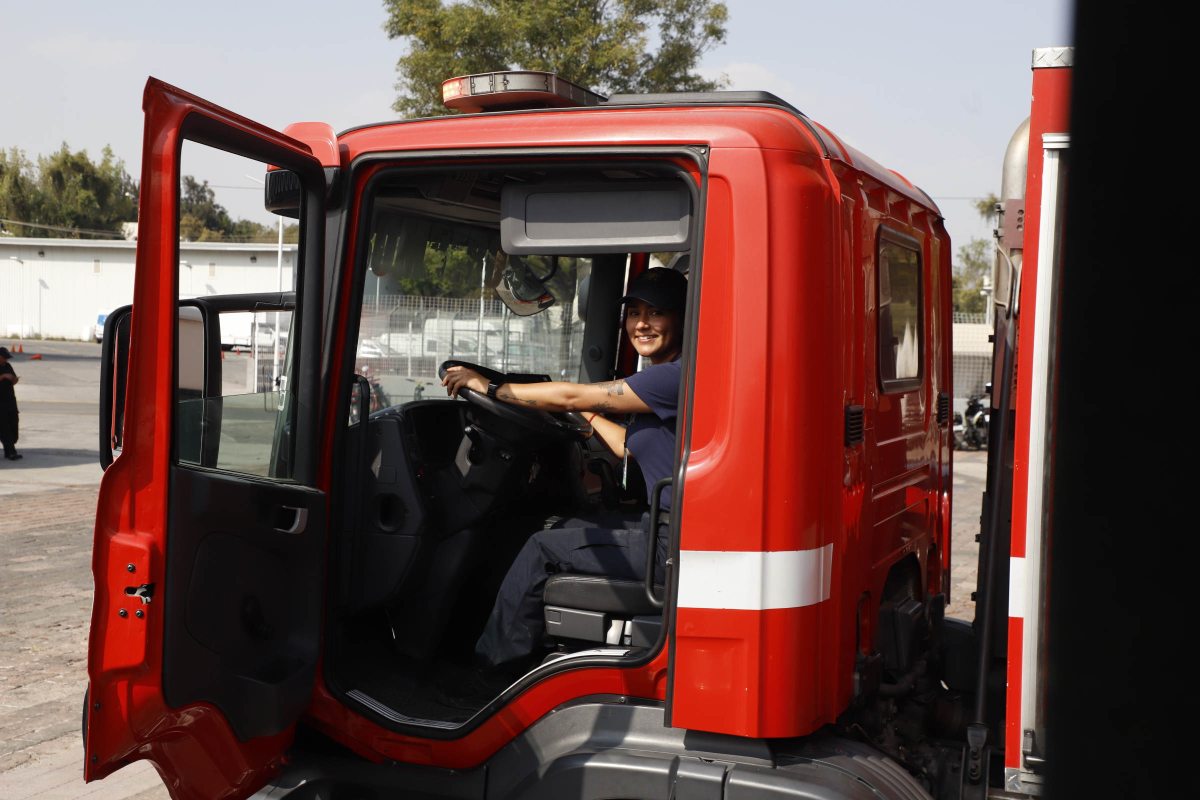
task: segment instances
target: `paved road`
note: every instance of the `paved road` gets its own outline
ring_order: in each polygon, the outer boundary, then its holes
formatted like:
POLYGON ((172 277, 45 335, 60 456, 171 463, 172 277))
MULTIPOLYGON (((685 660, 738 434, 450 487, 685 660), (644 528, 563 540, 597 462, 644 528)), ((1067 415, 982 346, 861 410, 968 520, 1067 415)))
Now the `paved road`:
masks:
MULTIPOLYGON (((27 457, 19 462, 0 461, 0 642, 0 797, 4 800, 164 800, 169 794, 148 762, 137 762, 94 784, 83 784, 79 720, 81 699, 86 683, 86 647, 92 591, 90 556, 96 496, 101 473, 97 459, 98 345, 79 343, 48 343, 30 346, 13 363, 21 381, 17 389, 22 412, 20 448, 27 457)), ((951 616, 970 617, 975 577, 975 544, 984 467, 981 453, 958 453, 956 459, 951 616)))
POLYGON ((18 462, 0 461, 0 637, 0 798, 50 800, 165 800, 169 795, 151 764, 139 762, 103 781, 88 785, 82 781, 81 703, 86 681, 86 649, 92 594, 90 558, 96 498, 101 472, 98 461, 99 346, 91 343, 27 342, 12 363, 21 380, 16 389, 21 412, 20 450, 26 458, 18 462))

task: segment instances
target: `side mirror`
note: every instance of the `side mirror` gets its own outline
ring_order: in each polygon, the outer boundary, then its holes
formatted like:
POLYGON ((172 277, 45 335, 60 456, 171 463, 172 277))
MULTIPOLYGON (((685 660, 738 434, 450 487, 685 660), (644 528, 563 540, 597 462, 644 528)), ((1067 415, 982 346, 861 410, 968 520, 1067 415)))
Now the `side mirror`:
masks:
POLYGON ((302 187, 299 177, 290 170, 279 169, 267 171, 264 182, 264 207, 269 212, 298 220, 300 213, 302 187))
MULTIPOLYGON (((198 305, 199 301, 189 301, 179 307, 178 328, 181 356, 178 360, 177 401, 189 401, 176 410, 184 435, 180 436, 181 459, 210 466, 215 463, 215 447, 220 428, 219 408, 208 408, 203 398, 219 394, 221 378, 219 329, 198 305)), ((132 306, 123 306, 107 316, 104 327, 101 361, 101 380, 99 404, 99 459, 102 469, 108 469, 123 448, 123 429, 127 389, 132 306)))

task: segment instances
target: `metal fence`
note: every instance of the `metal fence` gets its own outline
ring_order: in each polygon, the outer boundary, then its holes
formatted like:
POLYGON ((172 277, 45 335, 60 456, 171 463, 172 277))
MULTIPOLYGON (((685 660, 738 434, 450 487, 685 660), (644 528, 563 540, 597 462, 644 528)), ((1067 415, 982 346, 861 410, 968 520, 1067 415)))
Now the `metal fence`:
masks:
POLYGON ((446 359, 458 359, 505 372, 547 374, 556 379, 577 380, 583 331, 573 305, 558 306, 529 317, 516 316, 497 298, 451 298, 404 295, 383 295, 366 298, 359 329, 356 362, 357 372, 380 383, 391 393, 420 395, 425 389, 438 382, 437 368, 446 359))
POLYGON ((954 408, 961 411, 970 395, 984 395, 986 385, 992 380, 992 344, 989 339, 993 329, 987 324, 985 314, 967 314, 955 312, 952 329, 952 338, 954 397, 954 408))

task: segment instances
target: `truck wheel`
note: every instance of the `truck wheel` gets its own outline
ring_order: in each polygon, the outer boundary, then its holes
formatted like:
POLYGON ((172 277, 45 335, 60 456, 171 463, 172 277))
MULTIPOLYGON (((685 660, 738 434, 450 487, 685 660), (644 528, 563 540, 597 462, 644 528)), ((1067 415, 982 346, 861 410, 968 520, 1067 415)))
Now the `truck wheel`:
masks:
POLYGON ((877 796, 889 800, 932 800, 930 793, 916 776, 907 771, 901 764, 873 747, 860 742, 838 737, 821 737, 805 745, 800 752, 802 756, 834 766, 856 777, 872 789, 877 796))

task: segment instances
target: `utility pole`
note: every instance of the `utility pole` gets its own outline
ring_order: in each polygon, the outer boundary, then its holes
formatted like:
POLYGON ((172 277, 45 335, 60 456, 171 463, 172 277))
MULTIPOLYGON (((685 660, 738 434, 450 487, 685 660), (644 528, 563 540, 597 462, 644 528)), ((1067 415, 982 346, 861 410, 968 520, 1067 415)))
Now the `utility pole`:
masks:
POLYGON ((19 301, 20 305, 21 325, 18 335, 23 344, 25 324, 24 310, 25 304, 25 295, 27 291, 25 277, 25 262, 21 259, 11 255, 8 259, 18 262, 21 266, 21 296, 19 301))

